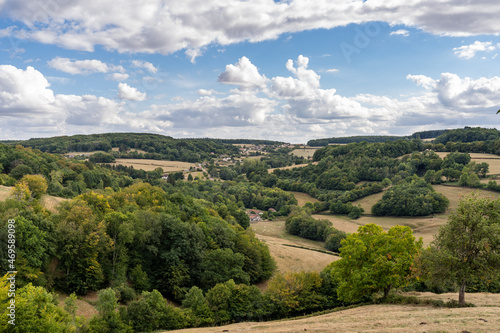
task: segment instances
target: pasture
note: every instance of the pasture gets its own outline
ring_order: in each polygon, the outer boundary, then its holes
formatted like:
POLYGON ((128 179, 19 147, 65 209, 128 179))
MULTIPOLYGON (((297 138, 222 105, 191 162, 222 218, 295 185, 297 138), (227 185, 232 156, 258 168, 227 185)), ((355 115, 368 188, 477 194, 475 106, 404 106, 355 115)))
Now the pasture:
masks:
MULTIPOLYGON (((379 333, 392 332, 404 333, 429 332, 499 332, 498 328, 500 313, 500 298, 498 294, 479 293, 475 294, 466 294, 466 298, 478 307, 460 308, 438 308, 430 306, 416 305, 392 305, 386 304, 362 306, 349 309, 339 309, 330 313, 309 317, 304 317, 296 319, 271 321, 267 322, 249 322, 233 324, 220 327, 208 327, 170 331, 168 332, 187 333, 243 332, 281 333, 288 332, 334 332, 338 333, 365 332, 379 333)), ((447 298, 458 299, 457 294, 446 294, 438 295, 430 293, 425 293, 425 298, 436 299, 447 298)))
POLYGON ((293 194, 296 199, 298 202, 298 206, 302 207, 303 206, 308 202, 314 203, 316 202, 320 202, 317 199, 305 193, 292 191, 286 191, 289 193, 293 194))
POLYGON ((10 195, 10 193, 12 189, 12 187, 8 187, 6 186, 0 185, 0 201, 6 200, 10 195))
POLYGON ((315 249, 324 251, 323 242, 314 241, 301 238, 297 236, 289 235, 285 229, 285 220, 282 218, 275 221, 263 221, 256 223, 252 223, 251 227, 257 237, 268 245, 271 254, 277 264, 277 271, 282 273, 291 272, 297 272, 302 270, 309 271, 315 271, 319 272, 330 263, 340 258, 338 256, 307 249, 315 249))
POLYGON ((136 169, 139 169, 147 171, 152 171, 158 168, 162 168, 164 172, 174 172, 187 170, 191 167, 197 167, 194 163, 183 162, 179 161, 166 161, 162 160, 142 159, 116 159, 116 163, 109 163, 112 165, 123 165, 128 167, 132 166, 136 169))
MULTIPOLYGON (((310 164, 309 163, 305 163, 303 164, 293 165, 284 167, 272 168, 268 169, 268 173, 272 173, 275 170, 282 169, 291 169, 303 167, 304 167, 310 164)), ((315 165, 319 163, 317 162, 312 162, 311 164, 315 165)))
MULTIPOLYGON (((489 164, 489 171, 488 175, 499 175, 500 173, 500 156, 492 154, 476 153, 468 153, 471 157, 471 161, 475 161, 477 163, 481 163, 485 162, 489 164)), ((436 152, 440 157, 444 159, 449 153, 450 152, 436 152)))
POLYGON ((311 157, 311 158, 318 149, 319 148, 301 148, 299 149, 295 149, 290 153, 296 156, 301 157, 307 158, 311 157))
POLYGON ((434 185, 435 190, 448 198, 451 203, 445 213, 437 214, 433 216, 415 217, 371 216, 371 207, 382 198, 383 192, 372 195, 353 202, 354 206, 360 204, 365 211, 362 217, 356 220, 351 220, 347 217, 328 214, 318 214, 313 217, 318 218, 325 218, 330 220, 335 228, 349 233, 356 232, 359 226, 373 223, 381 226, 386 230, 396 225, 409 226, 413 231, 415 237, 422 237, 424 242, 424 246, 429 245, 435 235, 441 226, 447 223, 448 219, 449 213, 457 208, 461 196, 464 196, 474 192, 478 192, 480 197, 488 197, 492 199, 496 199, 500 198, 500 193, 484 190, 480 190, 455 186, 434 185))

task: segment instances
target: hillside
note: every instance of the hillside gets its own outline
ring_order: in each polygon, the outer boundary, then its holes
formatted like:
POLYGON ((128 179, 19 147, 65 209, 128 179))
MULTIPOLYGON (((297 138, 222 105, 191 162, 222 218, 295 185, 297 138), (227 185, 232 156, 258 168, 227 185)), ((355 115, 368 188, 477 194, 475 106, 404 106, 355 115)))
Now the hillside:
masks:
MULTIPOLYGON (((470 300, 475 303, 477 307, 467 308, 437 308, 428 306, 404 305, 369 305, 306 318, 266 322, 249 322, 216 327, 211 327, 168 331, 180 333, 245 332, 279 333, 318 332, 374 332, 384 333, 389 332, 407 333, 422 332, 500 332, 499 326, 500 310, 500 294, 479 293, 470 295, 470 300)), ((437 295, 429 293, 417 294, 417 297, 423 297, 435 299, 456 299, 456 294, 447 294, 437 295)))

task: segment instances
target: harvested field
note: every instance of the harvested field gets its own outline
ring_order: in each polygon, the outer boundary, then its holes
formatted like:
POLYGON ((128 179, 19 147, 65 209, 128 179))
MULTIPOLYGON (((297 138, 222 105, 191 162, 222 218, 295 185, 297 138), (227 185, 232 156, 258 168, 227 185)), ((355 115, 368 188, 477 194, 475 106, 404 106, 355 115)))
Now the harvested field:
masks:
POLYGON ((191 167, 197 167, 194 163, 183 162, 179 161, 167 161, 147 159, 116 159, 116 163, 109 163, 115 165, 124 165, 129 167, 132 166, 136 169, 139 169, 147 171, 152 171, 158 168, 162 168, 164 172, 175 172, 180 171, 187 170, 191 167))
POLYGON ((500 307, 481 306, 470 308, 440 308, 418 305, 368 305, 317 316, 298 319, 266 322, 251 322, 235 324, 219 327, 211 327, 180 330, 168 332, 202 333, 219 332, 255 332, 278 333, 319 332, 334 332, 338 333, 349 332, 369 332, 376 333, 396 332, 400 333, 433 332, 500 332, 500 307))

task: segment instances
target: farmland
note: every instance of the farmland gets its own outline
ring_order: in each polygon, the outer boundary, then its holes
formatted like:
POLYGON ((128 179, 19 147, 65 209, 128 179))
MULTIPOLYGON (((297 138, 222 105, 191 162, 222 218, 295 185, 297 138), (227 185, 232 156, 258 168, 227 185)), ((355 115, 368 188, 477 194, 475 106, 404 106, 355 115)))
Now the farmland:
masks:
MULTIPOLYGON (((426 332, 498 332, 498 319, 500 315, 500 298, 496 295, 480 293, 477 297, 477 307, 451 309, 412 305, 371 305, 358 307, 350 309, 340 309, 334 312, 317 316, 297 319, 266 322, 249 322, 216 327, 197 328, 173 331, 168 332, 189 333, 234 332, 260 332, 264 333, 305 332, 371 332, 375 333, 396 332, 403 333, 426 332), (492 303, 491 296, 495 297, 492 303)), ((427 297, 435 299, 443 296, 428 293, 427 297)), ((444 294, 445 298, 451 296, 455 299, 457 294, 444 294)))
POLYGON ((116 159, 116 163, 109 163, 115 165, 123 165, 129 167, 134 167, 135 169, 139 169, 147 171, 152 171, 158 168, 162 168, 164 172, 173 172, 180 171, 189 170, 190 167, 197 167, 194 163, 183 162, 179 161, 166 161, 147 159, 116 159))
POLYGON ((264 221, 252 224, 251 227, 258 238, 266 243, 269 247, 271 254, 276 261, 278 268, 278 272, 284 273, 288 272, 309 271, 315 271, 320 272, 325 266, 334 261, 339 259, 338 256, 307 249, 316 249, 321 251, 325 250, 322 242, 313 241, 290 235, 285 230, 285 223, 283 219, 275 221, 264 221))

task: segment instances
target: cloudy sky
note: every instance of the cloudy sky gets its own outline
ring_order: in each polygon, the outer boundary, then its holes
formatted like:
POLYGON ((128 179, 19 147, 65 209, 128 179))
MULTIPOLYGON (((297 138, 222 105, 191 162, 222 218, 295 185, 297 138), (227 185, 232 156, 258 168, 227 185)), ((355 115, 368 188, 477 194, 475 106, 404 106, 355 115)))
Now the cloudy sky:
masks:
POLYGON ((500 117, 495 115, 500 106, 500 3, 496 0, 247 0, 120 0, 0 0, 0 139, 26 139, 34 137, 111 132, 150 132, 180 137, 250 138, 273 139, 296 143, 332 136, 408 134, 421 130, 474 126, 497 127, 500 117))

